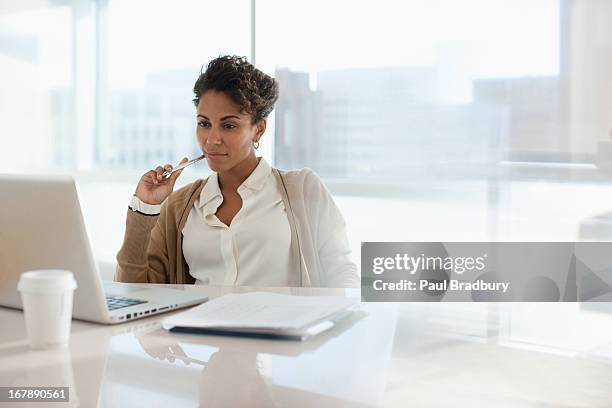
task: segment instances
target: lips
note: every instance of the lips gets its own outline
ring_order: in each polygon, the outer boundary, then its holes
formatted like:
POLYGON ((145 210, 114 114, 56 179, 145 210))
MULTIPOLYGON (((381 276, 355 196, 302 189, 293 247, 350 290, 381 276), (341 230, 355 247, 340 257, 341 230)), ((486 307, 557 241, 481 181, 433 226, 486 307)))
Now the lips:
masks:
POLYGON ((219 153, 207 152, 206 154, 207 158, 212 159, 220 159, 227 156, 227 154, 223 153, 219 153))

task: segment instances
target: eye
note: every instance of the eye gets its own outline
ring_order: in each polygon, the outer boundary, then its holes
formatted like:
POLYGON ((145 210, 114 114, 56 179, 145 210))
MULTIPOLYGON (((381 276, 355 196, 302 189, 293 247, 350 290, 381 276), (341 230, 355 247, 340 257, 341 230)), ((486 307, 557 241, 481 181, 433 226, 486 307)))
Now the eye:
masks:
POLYGON ((210 127, 210 123, 206 121, 198 121, 197 124, 199 127, 205 128, 210 127))
POLYGON ((236 128, 236 125, 228 123, 227 123, 222 126, 226 129, 232 129, 236 128))

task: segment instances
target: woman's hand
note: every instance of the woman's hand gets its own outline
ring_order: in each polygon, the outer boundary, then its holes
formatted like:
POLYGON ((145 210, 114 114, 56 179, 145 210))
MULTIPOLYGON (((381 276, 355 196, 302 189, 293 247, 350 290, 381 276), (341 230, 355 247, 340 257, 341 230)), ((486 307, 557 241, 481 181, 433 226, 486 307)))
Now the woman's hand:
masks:
MULTIPOLYGON (((172 193, 176 180, 179 177, 183 170, 179 170, 173 173, 166 180, 161 175, 166 171, 171 171, 174 167, 168 163, 164 166, 159 166, 155 169, 149 171, 142 176, 137 186, 135 194, 139 199, 145 203, 153 205, 159 205, 172 193)), ((189 160, 186 157, 181 160, 179 164, 183 164, 189 160)))

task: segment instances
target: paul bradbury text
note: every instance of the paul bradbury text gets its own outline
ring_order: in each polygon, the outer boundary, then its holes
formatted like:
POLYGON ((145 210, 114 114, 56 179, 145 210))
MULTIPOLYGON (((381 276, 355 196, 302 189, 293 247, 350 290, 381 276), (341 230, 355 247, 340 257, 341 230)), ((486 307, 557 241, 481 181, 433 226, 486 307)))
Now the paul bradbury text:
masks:
POLYGON ((440 281, 435 280, 421 279, 417 281, 403 280, 392 282, 387 282, 380 279, 373 281, 373 288, 377 291, 467 291, 489 291, 506 293, 509 288, 509 282, 487 282, 483 280, 478 280, 471 282, 466 282, 455 279, 444 280, 440 281))

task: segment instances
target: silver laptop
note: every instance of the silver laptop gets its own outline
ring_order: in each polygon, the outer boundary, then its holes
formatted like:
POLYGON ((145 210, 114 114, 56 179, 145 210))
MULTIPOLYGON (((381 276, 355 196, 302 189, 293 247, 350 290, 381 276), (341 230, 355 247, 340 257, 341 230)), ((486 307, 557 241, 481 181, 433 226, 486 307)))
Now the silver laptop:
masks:
POLYGON ((180 290, 161 288, 146 288, 113 282, 102 282, 93 257, 80 206, 74 180, 68 177, 0 175, 0 306, 22 309, 21 300, 16 288, 21 272, 38 269, 63 269, 73 271, 78 286, 75 292, 73 311, 73 318, 108 324, 119 323, 201 303, 209 299, 206 295, 180 290))

